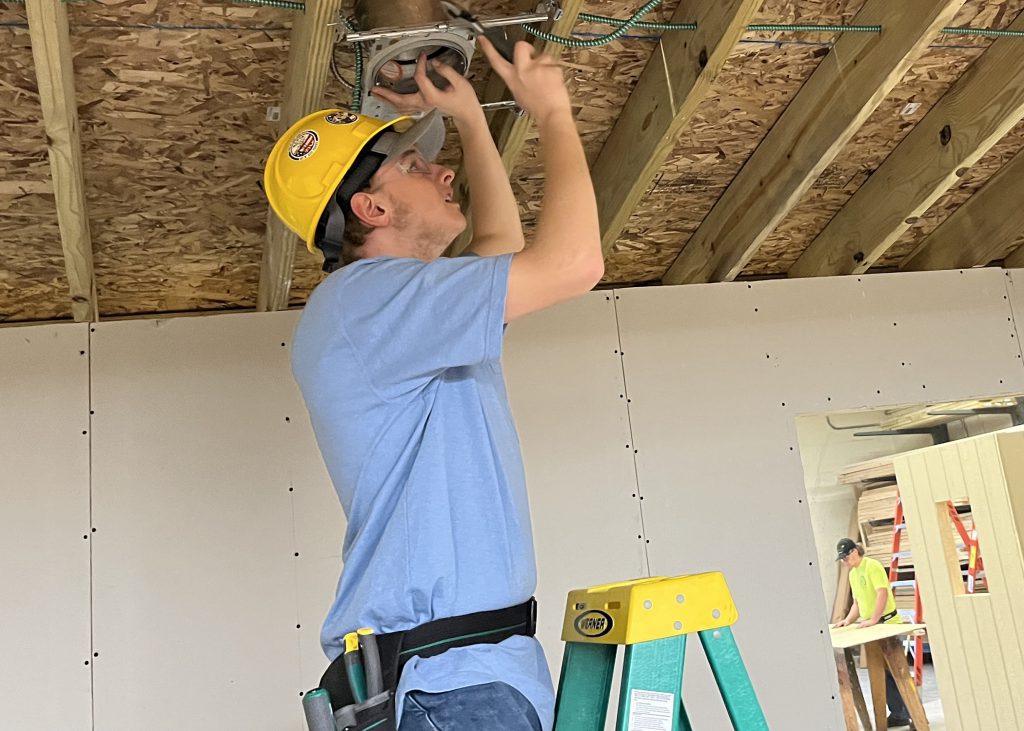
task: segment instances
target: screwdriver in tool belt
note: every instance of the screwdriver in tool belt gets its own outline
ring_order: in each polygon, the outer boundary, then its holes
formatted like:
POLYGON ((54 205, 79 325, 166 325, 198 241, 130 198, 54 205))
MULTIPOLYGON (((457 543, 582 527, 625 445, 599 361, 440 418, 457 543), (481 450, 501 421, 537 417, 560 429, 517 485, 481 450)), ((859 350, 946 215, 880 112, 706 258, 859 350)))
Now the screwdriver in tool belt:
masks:
POLYGON ((359 637, 357 632, 351 632, 344 635, 345 649, 343 662, 351 691, 354 699, 357 704, 365 702, 366 698, 366 683, 359 648, 359 637))
POLYGON ((380 657, 377 643, 372 628, 360 628, 357 632, 364 665, 367 691, 368 698, 372 698, 384 691, 380 657))

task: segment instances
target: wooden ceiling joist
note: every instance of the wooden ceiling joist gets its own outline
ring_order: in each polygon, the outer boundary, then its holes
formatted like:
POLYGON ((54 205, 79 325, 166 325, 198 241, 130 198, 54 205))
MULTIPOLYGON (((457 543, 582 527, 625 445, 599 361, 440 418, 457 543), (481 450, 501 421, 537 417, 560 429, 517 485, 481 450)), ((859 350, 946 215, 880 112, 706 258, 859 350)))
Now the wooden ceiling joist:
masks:
POLYGON ((1009 269, 1024 268, 1024 245, 1021 245, 1006 257, 1003 264, 1004 268, 1009 269))
POLYGON ((1024 149, 999 170, 989 181, 922 241, 917 251, 901 265, 901 269, 911 271, 967 268, 986 264, 1001 257, 1024 232, 1024 149))
POLYGON ((97 298, 93 267, 93 254, 86 206, 79 126, 67 13, 63 2, 52 0, 26 0, 26 12, 45 130, 59 227, 71 299, 72 315, 76 321, 96 321, 98 314, 97 298))
MULTIPOLYGON (((1024 116, 1024 43, 1013 37, 997 39, 949 89, 818 235, 789 271, 790 276, 822 276, 861 273, 869 269, 938 198, 1024 116)), ((1022 12, 1008 29, 1024 31, 1024 16, 1022 12)))
POLYGON ((675 145, 679 135, 706 94, 759 6, 762 0, 694 0, 679 5, 669 22, 675 23, 696 22, 698 29, 685 35, 671 34, 658 43, 592 167, 601 226, 603 251, 607 255, 620 235, 634 209, 675 145))
MULTIPOLYGON (((281 135, 300 118, 317 110, 321 106, 334 42, 335 30, 341 0, 306 0, 304 13, 297 15, 291 34, 291 41, 284 82, 284 94, 278 131, 281 135)), ((296 248, 305 245, 297 235, 290 231, 268 206, 268 222, 260 275, 257 307, 259 311, 284 310, 288 306, 296 248)))
MULTIPOLYGON (((526 143, 532 122, 530 118, 506 112, 497 112, 491 122, 490 129, 506 171, 510 176, 526 143)), ((464 168, 460 167, 453 182, 454 197, 461 203, 467 222, 466 230, 451 244, 449 255, 457 256, 467 248, 472 240, 472 215, 468 205, 470 193, 464 168)), ((561 16, 551 26, 549 32, 559 36, 569 36, 585 0, 565 0, 562 4, 561 16)), ((510 94, 503 80, 491 71, 481 101, 485 103, 510 99, 510 94)), ((559 57, 564 46, 539 39, 534 45, 540 52, 559 57)), ((524 13, 536 9, 537 3, 528 1, 517 3, 513 13, 524 13)))
POLYGON ((700 225, 663 278, 665 284, 699 283, 734 280, 761 245, 893 88, 922 53, 940 29, 951 21, 965 0, 915 0, 894 5, 890 0, 868 0, 851 25, 881 25, 885 31, 876 35, 849 33, 841 35, 700 225))

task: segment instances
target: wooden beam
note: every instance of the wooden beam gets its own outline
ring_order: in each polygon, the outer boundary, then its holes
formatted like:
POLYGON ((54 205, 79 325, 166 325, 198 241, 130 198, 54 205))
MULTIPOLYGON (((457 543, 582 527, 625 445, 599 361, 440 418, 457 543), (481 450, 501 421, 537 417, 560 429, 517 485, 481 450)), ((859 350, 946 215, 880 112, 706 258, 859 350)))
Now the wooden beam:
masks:
MULTIPOLYGON (((527 116, 520 116, 508 111, 496 111, 489 126, 506 171, 510 176, 526 143, 533 121, 527 116)), ((467 223, 466 229, 449 247, 449 255, 456 256, 464 252, 472 240, 472 215, 468 205, 470 193, 464 168, 460 167, 453 182, 454 197, 461 203, 467 223)), ((551 25, 549 32, 559 36, 569 36, 585 0, 563 0, 561 17, 551 25)), ((512 98, 500 76, 491 72, 482 97, 483 102, 499 101, 512 98)), ((533 44, 540 52, 560 56, 564 45, 538 40, 533 44)), ((537 2, 522 2, 513 8, 513 13, 526 12, 536 9, 537 2)))
POLYGON ((922 241, 918 249, 901 265, 901 269, 911 271, 967 268, 986 264, 1004 254, 1024 231, 1024 149, 992 176, 986 184, 956 210, 937 228, 922 241))
POLYGON ((1024 245, 1022 245, 1009 254, 1005 259, 1003 265, 1007 269, 1024 268, 1024 245))
POLYGON ((672 23, 697 22, 697 30, 691 33, 670 34, 658 43, 592 167, 601 226, 603 251, 607 255, 657 172, 673 149, 679 135, 708 91, 762 0, 693 0, 678 6, 671 19, 672 23))
MULTIPOLYGON (((281 135, 300 118, 318 109, 322 103, 331 54, 333 50, 335 31, 333 24, 337 22, 341 0, 306 0, 304 13, 296 15, 291 35, 291 41, 284 82, 284 94, 278 131, 281 135)), ((268 223, 261 268, 257 307, 260 312, 285 309, 288 305, 296 248, 305 245, 296 234, 292 233, 268 207, 268 223)))
POLYGON ((76 321, 95 321, 99 315, 93 267, 93 257, 85 197, 79 126, 66 6, 59 0, 26 0, 29 33, 36 72, 57 211, 57 216, 71 298, 72 315, 76 321))
POLYGON ((851 24, 883 26, 883 34, 846 33, 840 36, 690 239, 663 279, 665 285, 734 280, 788 211, 792 209, 924 51, 940 29, 951 21, 965 0, 916 0, 895 4, 888 0, 868 0, 851 24))
MULTIPOLYGON (((860 273, 868 270, 947 189, 997 141, 1024 117, 1024 44, 1014 37, 998 38, 965 72, 905 138, 818 235, 788 273, 792 276, 821 276, 860 273)), ((1010 26, 1011 30, 1024 30, 1024 16, 1022 12, 1010 26)))

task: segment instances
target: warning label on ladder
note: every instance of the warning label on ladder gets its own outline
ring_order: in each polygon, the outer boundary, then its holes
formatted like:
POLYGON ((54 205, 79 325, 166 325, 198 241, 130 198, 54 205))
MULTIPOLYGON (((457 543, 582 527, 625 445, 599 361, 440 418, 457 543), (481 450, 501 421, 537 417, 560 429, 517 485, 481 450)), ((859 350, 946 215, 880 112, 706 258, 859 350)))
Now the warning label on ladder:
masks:
POLYGON ((632 689, 630 699, 630 710, 627 731, 672 731, 672 723, 674 706, 677 701, 675 694, 646 690, 632 689))

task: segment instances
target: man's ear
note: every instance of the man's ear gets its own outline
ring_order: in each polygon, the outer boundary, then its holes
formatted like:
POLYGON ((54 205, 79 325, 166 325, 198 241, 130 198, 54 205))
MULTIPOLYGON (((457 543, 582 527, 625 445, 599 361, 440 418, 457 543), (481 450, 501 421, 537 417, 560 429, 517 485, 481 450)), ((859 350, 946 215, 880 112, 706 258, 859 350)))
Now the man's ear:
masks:
POLYGON ((350 207, 354 215, 365 225, 372 228, 380 227, 388 225, 390 221, 390 212, 381 205, 385 203, 381 196, 363 191, 356 193, 350 200, 350 207))

